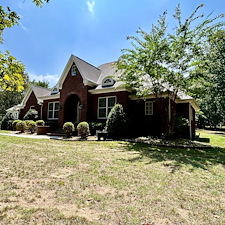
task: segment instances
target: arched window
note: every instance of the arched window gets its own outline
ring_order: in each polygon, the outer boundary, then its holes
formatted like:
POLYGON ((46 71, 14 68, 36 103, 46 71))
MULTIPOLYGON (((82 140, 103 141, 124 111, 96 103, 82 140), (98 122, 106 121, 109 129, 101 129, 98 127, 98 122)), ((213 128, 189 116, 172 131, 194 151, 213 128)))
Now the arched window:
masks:
POLYGON ((102 83, 102 87, 108 87, 113 86, 115 82, 112 78, 107 77, 103 79, 102 83))
POLYGON ((71 74, 72 76, 76 76, 76 67, 77 66, 73 65, 71 70, 71 74))

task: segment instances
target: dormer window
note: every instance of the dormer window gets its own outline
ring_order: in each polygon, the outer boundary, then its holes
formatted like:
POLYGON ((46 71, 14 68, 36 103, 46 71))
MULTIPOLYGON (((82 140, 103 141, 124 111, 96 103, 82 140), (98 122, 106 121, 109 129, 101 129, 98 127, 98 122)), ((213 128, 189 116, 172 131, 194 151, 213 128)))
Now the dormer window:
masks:
POLYGON ((108 87, 113 86, 115 82, 112 78, 107 77, 103 79, 102 83, 102 87, 108 87))
POLYGON ((72 76, 76 76, 76 67, 77 66, 73 65, 71 70, 71 74, 72 76))
POLYGON ((57 94, 59 92, 57 87, 53 87, 51 94, 52 95, 57 94))

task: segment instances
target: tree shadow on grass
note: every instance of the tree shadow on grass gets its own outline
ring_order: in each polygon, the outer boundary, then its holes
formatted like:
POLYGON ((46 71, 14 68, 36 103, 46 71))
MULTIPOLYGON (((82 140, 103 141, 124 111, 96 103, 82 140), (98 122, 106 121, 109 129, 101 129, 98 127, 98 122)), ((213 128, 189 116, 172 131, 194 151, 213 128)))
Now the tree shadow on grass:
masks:
POLYGON ((220 164, 225 166, 225 148, 215 148, 202 149, 192 148, 181 148, 163 147, 151 146, 147 144, 137 143, 127 143, 125 146, 126 151, 134 151, 138 152, 138 155, 128 161, 132 162, 141 161, 145 156, 151 160, 147 163, 161 162, 165 162, 164 165, 172 167, 172 172, 174 172, 180 168, 185 165, 190 165, 194 168, 200 168, 206 170, 211 166, 220 164), (170 161, 169 163, 166 161, 170 161))

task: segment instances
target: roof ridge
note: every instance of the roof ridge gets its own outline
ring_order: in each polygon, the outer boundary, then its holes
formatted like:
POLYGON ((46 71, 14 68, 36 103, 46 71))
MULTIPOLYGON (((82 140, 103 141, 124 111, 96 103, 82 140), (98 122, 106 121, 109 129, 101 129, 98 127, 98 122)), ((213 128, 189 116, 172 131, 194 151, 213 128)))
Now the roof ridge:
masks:
POLYGON ((29 87, 33 88, 31 87, 35 87, 47 90, 51 91, 52 88, 47 88, 40 86, 36 85, 32 85, 29 87))
POLYGON ((104 63, 98 66, 99 67, 100 67, 107 64, 113 64, 117 62, 116 59, 115 61, 104 63))
POLYGON ((73 55, 75 57, 89 65, 95 68, 100 71, 101 70, 97 67, 93 65, 82 59, 77 56, 73 55))

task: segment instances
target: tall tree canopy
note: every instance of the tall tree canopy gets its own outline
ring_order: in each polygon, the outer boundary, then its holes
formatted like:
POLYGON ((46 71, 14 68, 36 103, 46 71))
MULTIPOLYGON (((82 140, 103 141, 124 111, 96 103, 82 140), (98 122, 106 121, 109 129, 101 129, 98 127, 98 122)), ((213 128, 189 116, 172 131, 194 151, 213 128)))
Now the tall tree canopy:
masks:
POLYGON ((203 7, 203 5, 199 5, 187 19, 182 20, 181 15, 180 5, 178 5, 173 16, 177 23, 171 33, 167 32, 166 11, 159 19, 157 25, 152 25, 152 30, 148 33, 144 31, 140 28, 137 32, 140 36, 132 36, 127 38, 132 40, 133 49, 126 49, 122 50, 122 56, 118 59, 117 68, 124 71, 119 80, 124 81, 126 86, 136 92, 137 95, 144 96, 154 93, 157 97, 160 93, 168 91, 175 100, 179 91, 183 91, 187 92, 191 86, 193 80, 204 75, 203 71, 205 63, 203 55, 204 53, 203 48, 208 36, 218 28, 224 26, 224 22, 217 21, 225 15, 221 15, 211 18, 211 14, 207 16, 199 13, 199 9, 203 7))
POLYGON ((225 121, 225 94, 224 89, 225 91, 225 30, 219 29, 214 32, 209 36, 205 50, 205 63, 208 69, 206 70, 205 80, 194 84, 193 85, 194 88, 192 92, 199 101, 200 106, 203 113, 199 115, 199 119, 200 125, 204 126, 217 127, 220 123, 225 121))

